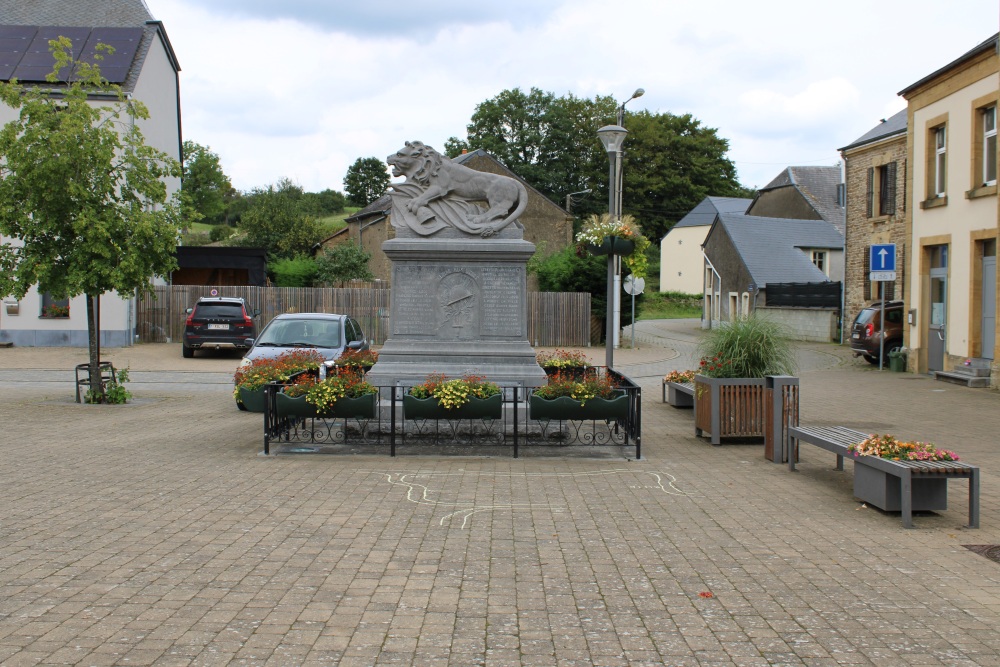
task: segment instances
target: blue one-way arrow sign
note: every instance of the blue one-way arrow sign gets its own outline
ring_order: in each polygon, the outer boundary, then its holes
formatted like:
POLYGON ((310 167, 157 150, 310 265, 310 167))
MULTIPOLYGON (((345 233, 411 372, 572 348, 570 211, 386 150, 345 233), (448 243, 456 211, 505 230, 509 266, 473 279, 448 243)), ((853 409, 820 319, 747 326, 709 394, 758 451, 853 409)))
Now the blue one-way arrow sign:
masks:
POLYGON ((896 271, 896 246, 893 242, 886 244, 873 244, 870 248, 870 270, 873 272, 881 272, 896 271))

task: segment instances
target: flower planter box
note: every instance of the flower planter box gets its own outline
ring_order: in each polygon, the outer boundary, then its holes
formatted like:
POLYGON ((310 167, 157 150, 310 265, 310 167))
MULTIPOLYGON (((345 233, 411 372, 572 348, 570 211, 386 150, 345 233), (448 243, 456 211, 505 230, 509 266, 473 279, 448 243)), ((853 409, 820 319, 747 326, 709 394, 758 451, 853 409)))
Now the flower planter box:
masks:
POLYGON ((500 419, 502 415, 503 401, 503 394, 497 394, 486 399, 470 398, 468 403, 458 407, 449 409, 441 407, 436 398, 419 399, 406 393, 403 397, 403 411, 404 419, 439 420, 472 419, 500 419))
MULTIPOLYGON (((885 511, 901 511, 901 477, 859 463, 856 457, 854 469, 854 497, 885 511)), ((912 511, 942 511, 947 509, 947 478, 930 479, 912 478, 911 483, 912 511)))
POLYGON ((239 391, 240 400, 248 412, 262 413, 265 412, 266 402, 265 391, 263 388, 254 390, 245 389, 240 386, 239 391))
POLYGON ((578 367, 566 367, 558 368, 548 367, 542 368, 548 377, 560 375, 564 378, 570 378, 576 380, 582 380, 588 377, 593 377, 597 375, 597 369, 591 366, 585 367, 576 366, 578 367))
POLYGON ((632 255, 635 249, 635 243, 631 240, 620 237, 606 237, 603 241, 601 245, 587 244, 587 249, 591 254, 600 256, 614 254, 612 255, 627 256, 632 255))
POLYGON ((531 419, 538 420, 578 421, 583 420, 602 420, 607 421, 628 419, 629 410, 629 397, 623 391, 620 396, 610 399, 595 398, 589 399, 584 402, 564 396, 553 399, 545 399, 532 394, 529 399, 529 415, 531 419))
POLYGON ((331 411, 320 413, 315 406, 307 402, 305 396, 289 397, 282 393, 278 393, 276 397, 276 406, 278 415, 282 417, 322 418, 349 418, 370 419, 374 418, 377 407, 377 394, 372 394, 355 398, 346 397, 337 399, 331 411))
POLYGON ((720 445, 722 437, 764 438, 766 424, 765 401, 765 378, 714 378, 698 375, 694 378, 695 414, 695 432, 697 436, 710 437, 712 445, 720 445))

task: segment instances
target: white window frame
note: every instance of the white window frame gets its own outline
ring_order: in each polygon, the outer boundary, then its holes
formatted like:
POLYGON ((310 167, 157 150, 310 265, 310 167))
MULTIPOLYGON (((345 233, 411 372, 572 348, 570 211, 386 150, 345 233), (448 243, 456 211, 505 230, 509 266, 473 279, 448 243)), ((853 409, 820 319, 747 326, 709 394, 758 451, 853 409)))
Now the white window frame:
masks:
POLYGON ((810 251, 810 259, 815 266, 826 275, 829 276, 829 260, 828 262, 829 255, 826 250, 818 249, 814 249, 810 251))
POLYGON ((934 195, 938 197, 944 197, 946 193, 947 157, 947 136, 946 125, 942 125, 934 129, 934 146, 935 150, 934 167, 934 195))
POLYGON ((983 143, 982 150, 983 172, 983 185, 997 185, 997 107, 993 105, 983 109, 982 117, 983 127, 983 143))

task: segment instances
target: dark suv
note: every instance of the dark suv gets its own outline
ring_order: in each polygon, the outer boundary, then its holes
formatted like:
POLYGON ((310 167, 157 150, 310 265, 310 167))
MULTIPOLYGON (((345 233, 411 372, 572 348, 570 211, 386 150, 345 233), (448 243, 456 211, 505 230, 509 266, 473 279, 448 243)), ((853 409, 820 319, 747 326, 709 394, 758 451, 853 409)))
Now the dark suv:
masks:
MULTIPOLYGON (((878 365, 882 335, 881 318, 881 302, 863 308, 853 322, 850 343, 855 356, 863 356, 871 364, 878 365)), ((884 351, 887 363, 889 353, 899 349, 903 346, 904 305, 902 301, 887 301, 885 305, 884 351)))
POLYGON ((251 315, 242 298, 224 297, 204 297, 199 299, 194 308, 187 309, 188 316, 185 323, 182 345, 183 358, 192 358, 196 349, 231 349, 245 351, 252 346, 257 331, 253 320, 260 312, 255 310, 251 315))

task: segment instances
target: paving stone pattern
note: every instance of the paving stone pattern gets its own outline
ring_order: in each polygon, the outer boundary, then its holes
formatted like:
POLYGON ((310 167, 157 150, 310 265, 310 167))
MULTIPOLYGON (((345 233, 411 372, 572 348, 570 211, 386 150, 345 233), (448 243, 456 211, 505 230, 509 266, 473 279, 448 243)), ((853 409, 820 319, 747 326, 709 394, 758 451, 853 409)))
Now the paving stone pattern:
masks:
MULTIPOLYGON (((235 410, 229 381, 238 359, 222 355, 183 360, 176 344, 106 351, 117 365, 130 365, 135 402, 126 406, 83 406, 72 403, 72 371, 84 350, 0 349, 0 490, 0 664, 6 665, 810 665, 1000 665, 1000 565, 962 545, 1000 543, 997 434, 1000 426, 1000 394, 871 368, 834 344, 805 344, 799 350, 803 420, 929 439, 982 467, 982 529, 963 529, 967 514, 966 485, 954 482, 947 512, 916 514, 914 530, 903 530, 898 513, 884 513, 852 499, 850 470, 835 472, 832 454, 804 446, 798 473, 765 461, 761 444, 711 445, 695 436, 691 412, 662 404, 659 380, 666 371, 693 367, 699 330, 694 322, 640 323, 638 349, 618 350, 615 362, 644 386, 642 460, 479 457, 294 455, 262 457, 262 417, 235 410)), ((604 349, 590 349, 595 361, 603 362, 604 349)))

